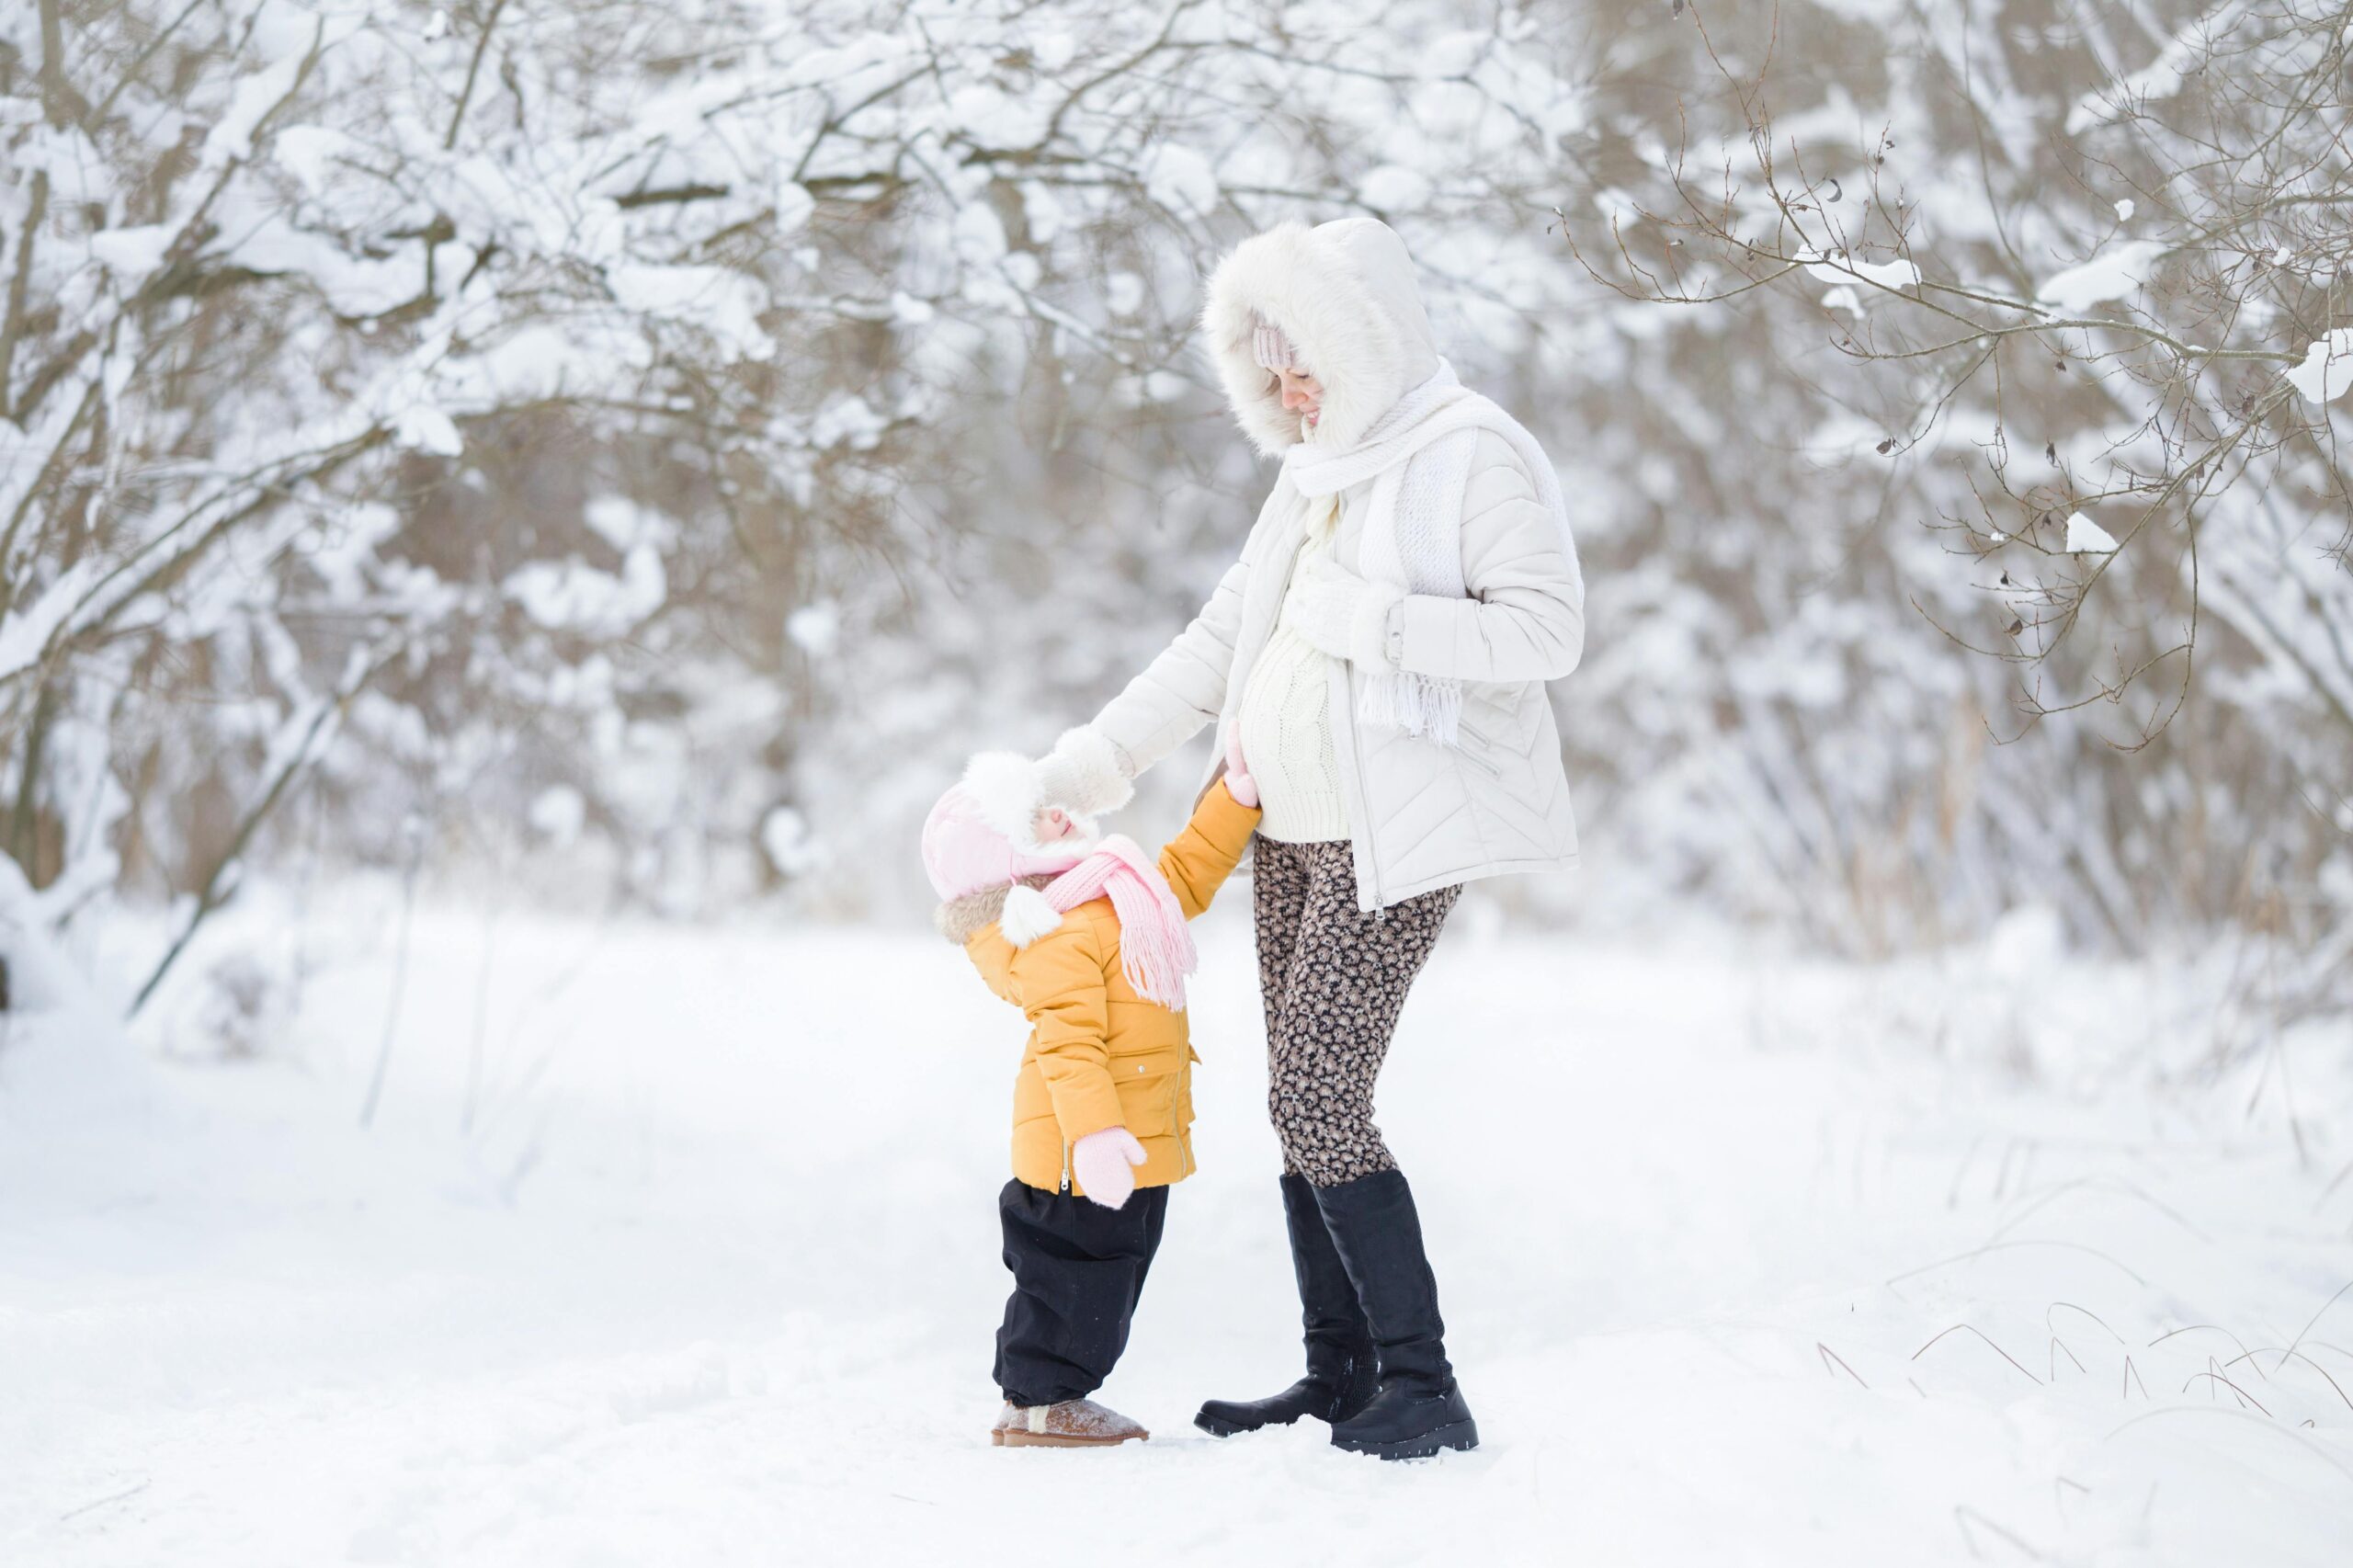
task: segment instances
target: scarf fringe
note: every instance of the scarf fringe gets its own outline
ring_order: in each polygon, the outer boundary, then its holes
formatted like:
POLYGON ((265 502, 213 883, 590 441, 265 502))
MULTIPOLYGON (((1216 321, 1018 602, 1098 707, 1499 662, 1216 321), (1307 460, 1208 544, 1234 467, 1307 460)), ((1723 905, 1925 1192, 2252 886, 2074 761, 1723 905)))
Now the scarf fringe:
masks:
POLYGON ((1358 718, 1368 722, 1394 727, 1418 738, 1449 747, 1458 746, 1464 693, 1461 681, 1404 672, 1394 672, 1364 681, 1358 704, 1358 718))
MULTIPOLYGON (((1465 596, 1461 560, 1461 501, 1478 430, 1490 430, 1506 438, 1527 466, 1541 504, 1554 518, 1574 593, 1581 603, 1584 580, 1557 472, 1535 437, 1494 402, 1462 389, 1449 364, 1441 359, 1438 372, 1406 393, 1357 444, 1332 451, 1305 441, 1284 453, 1284 476, 1298 494, 1311 498, 1332 494, 1369 479, 1375 481, 1358 564, 1363 576, 1412 593, 1458 598, 1465 596)), ((1461 681, 1402 672, 1369 671, 1363 680, 1358 716, 1448 746, 1459 745, 1463 691, 1461 681)))

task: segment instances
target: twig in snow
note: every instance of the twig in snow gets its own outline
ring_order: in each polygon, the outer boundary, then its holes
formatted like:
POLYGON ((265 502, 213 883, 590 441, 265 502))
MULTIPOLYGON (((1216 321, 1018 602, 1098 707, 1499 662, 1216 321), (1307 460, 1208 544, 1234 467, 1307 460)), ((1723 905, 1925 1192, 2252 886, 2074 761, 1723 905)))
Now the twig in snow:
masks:
POLYGON ((2201 1331, 2208 1331, 2220 1333, 2230 1338, 2243 1354, 2248 1349, 2244 1343, 2234 1333, 2221 1325, 2210 1324, 2201 1324, 2182 1326, 2161 1335, 2150 1342, 2150 1348, 2178 1335, 2201 1331))
POLYGON ((244 857, 254 838, 300 778, 315 763, 323 736, 330 738, 347 709, 378 674, 391 665, 393 655, 374 659, 354 656, 341 689, 304 718, 290 754, 259 800, 242 820, 199 890, 186 923, 135 995, 130 1010, 134 1015, 145 1006, 210 915, 224 903, 242 882, 244 857))
POLYGON ((2346 1285, 2340 1287, 2316 1312, 2282 1354, 2279 1365, 2284 1366, 2287 1357, 2300 1346, 2305 1337, 2331 1307, 2349 1291, 2353 1291, 2353 1280, 2348 1280, 2346 1285))
POLYGON ((2024 1146, 2019 1139, 2012 1138, 2006 1142, 2000 1161, 1996 1168, 1995 1185, 1990 1196, 1993 1202, 2000 1203, 2008 1187, 2013 1160, 2024 1146))
MULTIPOLYGON (((2182 1392, 2186 1392, 2190 1385, 2200 1379, 2208 1379, 2229 1389, 2240 1399, 2263 1414, 2266 1417, 2270 1417, 2272 1413, 2259 1402, 2219 1371, 2209 1370, 2194 1374, 2184 1383, 2182 1392)), ((2212 1392, 2210 1387, 2210 1398, 2212 1392)))
POLYGON ((2072 1192, 2093 1187, 2112 1187, 2158 1210, 2201 1241, 2210 1241, 2213 1238, 2173 1207, 2155 1198, 2141 1186, 2111 1172, 2067 1180, 2047 1189, 1995 1229, 1992 1239, 1998 1241, 2051 1202, 2072 1192))
POLYGON ((411 841, 411 855, 404 875, 402 916, 398 931, 394 972, 379 1052, 359 1119, 362 1129, 371 1126, 385 1081, 404 993, 415 886, 421 861, 425 836, 421 821, 413 815, 405 825, 411 841))
POLYGON ((2027 1238, 2014 1241, 1995 1242, 1890 1277, 1885 1282, 1889 1286, 1960 1263, 1970 1261, 1993 1252, 2029 1246, 2057 1247, 2082 1252, 2109 1264, 2146 1289, 2148 1280, 2110 1255, 2086 1244, 2068 1241, 2027 1238))
POLYGON ((152 1484, 152 1476, 123 1491, 73 1508, 59 1516, 60 1522, 67 1521, 104 1506, 125 1500, 144 1491, 152 1484))
POLYGON ((545 1052, 509 1085, 500 1072, 520 1048, 526 1032, 545 1006, 564 994, 600 952, 610 937, 618 899, 609 896, 586 940, 563 969, 544 980, 531 995, 519 1004, 503 1040, 498 1056, 489 1063, 484 1090, 480 1137, 486 1141, 496 1136, 510 1108, 522 1106, 540 1072, 549 1064, 545 1052))
POLYGON ((1868 1390, 1870 1385, 1856 1373, 1854 1369, 1824 1344, 1817 1341, 1817 1349, 1824 1361, 1826 1373, 1834 1362, 1860 1386, 1868 1390))
POLYGON ((2042 1553, 2014 1532, 1992 1520, 1980 1511, 1964 1505, 1956 1505, 1954 1511, 1956 1523, 1973 1558, 1984 1560, 1969 1529, 1969 1521, 1973 1518, 1978 1524, 2002 1538, 2030 1560, 2040 1562, 2047 1560, 2042 1553))
MULTIPOLYGON (((2311 1358, 2300 1351, 2290 1349, 2285 1354, 2304 1362, 2321 1375, 2346 1403, 2348 1409, 2353 1409, 2353 1396, 2348 1396, 2334 1377, 2311 1358)), ((2226 1368, 2243 1360, 2253 1362, 2254 1357, 2259 1352, 2251 1350, 2222 1365, 2226 1368)))
POLYGON ((460 1133, 470 1135, 475 1119, 483 1074, 485 1033, 488 1020, 490 993, 494 969, 498 911, 494 906, 485 917, 482 954, 477 971, 472 1021, 468 1055, 468 1064, 460 1125, 460 1133))
POLYGON ((2040 1387, 2042 1380, 2036 1379, 2029 1370, 1972 1324, 1961 1323, 1951 1325, 1936 1335, 1915 1351, 1911 1358, 1915 1360, 1937 1343, 1955 1332, 1965 1330, 1974 1335, 2030 1381, 2040 1387))
POLYGON ((2316 1215, 2349 1176, 2353 1176, 2353 1161, 2348 1161, 2336 1175, 2325 1187, 2313 1205, 2313 1212, 2316 1215))
POLYGON ((1981 1133, 1972 1142, 1955 1170, 1953 1180, 1947 1196, 1948 1210, 1957 1207, 1961 1187, 1969 1169, 1984 1140, 1984 1135, 1981 1133))
POLYGON ((2051 1313, 2063 1307, 2070 1309, 2088 1318, 2110 1335, 2120 1346, 2126 1343, 2106 1321, 2088 1310, 2072 1301, 2059 1301, 2052 1303, 2046 1310, 2046 1326, 2051 1328, 2055 1335, 2055 1325, 2051 1321, 2051 1313))

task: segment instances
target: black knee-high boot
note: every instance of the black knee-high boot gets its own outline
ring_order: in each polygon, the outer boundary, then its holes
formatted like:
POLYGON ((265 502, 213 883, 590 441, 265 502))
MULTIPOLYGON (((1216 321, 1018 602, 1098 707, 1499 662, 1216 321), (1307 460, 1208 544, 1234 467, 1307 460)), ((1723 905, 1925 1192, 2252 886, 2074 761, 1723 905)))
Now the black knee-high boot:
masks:
POLYGON ((1219 1437, 1293 1422, 1305 1415, 1334 1423, 1354 1415, 1370 1401, 1379 1384, 1370 1329, 1329 1233, 1311 1185, 1301 1176, 1282 1176, 1281 1188, 1302 1313, 1307 1375, 1277 1396, 1250 1402, 1209 1401, 1194 1419, 1199 1427, 1219 1437))
POLYGON ((1477 1446, 1477 1429, 1446 1358, 1434 1277, 1427 1259, 1416 1209, 1403 1174, 1393 1169, 1313 1191, 1332 1240, 1370 1324, 1380 1362, 1380 1390, 1361 1412, 1334 1425, 1332 1442, 1338 1447, 1387 1459, 1418 1458, 1477 1446))

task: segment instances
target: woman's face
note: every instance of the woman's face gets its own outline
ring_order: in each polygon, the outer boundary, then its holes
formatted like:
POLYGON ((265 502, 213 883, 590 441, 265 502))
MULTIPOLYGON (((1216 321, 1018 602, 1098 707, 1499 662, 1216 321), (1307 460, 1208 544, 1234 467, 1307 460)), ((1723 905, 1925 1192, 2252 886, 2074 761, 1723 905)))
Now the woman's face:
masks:
POLYGON ((1319 381, 1311 375, 1292 369, 1278 371, 1283 406, 1288 410, 1300 415, 1308 428, 1313 429, 1319 420, 1323 389, 1319 381))

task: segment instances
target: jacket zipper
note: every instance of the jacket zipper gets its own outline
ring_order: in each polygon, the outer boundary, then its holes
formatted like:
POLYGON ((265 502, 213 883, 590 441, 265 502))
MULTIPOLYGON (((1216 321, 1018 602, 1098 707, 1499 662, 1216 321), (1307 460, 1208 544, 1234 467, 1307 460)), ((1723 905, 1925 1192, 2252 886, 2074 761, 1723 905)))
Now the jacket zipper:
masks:
POLYGON ((1072 1162, 1072 1145, 1066 1139, 1063 1144, 1063 1170, 1060 1190, 1062 1195, 1071 1195, 1073 1188, 1072 1162))
MULTIPOLYGON (((1370 832, 1370 802, 1362 749, 1361 724, 1358 715, 1356 694, 1356 672, 1351 665, 1342 661, 1344 707, 1342 717, 1350 730, 1351 757, 1354 764, 1357 806, 1365 822, 1351 822, 1352 855, 1355 848, 1354 837, 1370 832)), ((1375 925, 1385 925, 1385 911, 1381 897, 1376 844, 1366 842, 1365 862, 1371 874, 1375 925)), ((1336 516, 1334 522, 1333 555, 1337 561, 1340 518, 1336 516)))
MULTIPOLYGON (((1344 665, 1344 692, 1347 701, 1346 719, 1350 728, 1352 757, 1355 763, 1357 799, 1359 812, 1370 821, 1370 810, 1366 770, 1362 753, 1361 726, 1355 701, 1355 671, 1344 665)), ((1385 925, 1385 908, 1381 901, 1379 875, 1377 844, 1368 841, 1364 858, 1370 874, 1374 907, 1373 916, 1376 926, 1385 925)), ((1361 824, 1352 824, 1352 830, 1360 833, 1369 830, 1361 824)))

